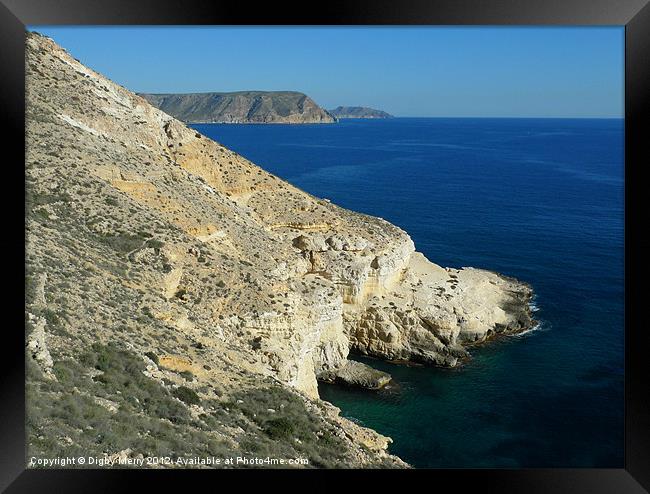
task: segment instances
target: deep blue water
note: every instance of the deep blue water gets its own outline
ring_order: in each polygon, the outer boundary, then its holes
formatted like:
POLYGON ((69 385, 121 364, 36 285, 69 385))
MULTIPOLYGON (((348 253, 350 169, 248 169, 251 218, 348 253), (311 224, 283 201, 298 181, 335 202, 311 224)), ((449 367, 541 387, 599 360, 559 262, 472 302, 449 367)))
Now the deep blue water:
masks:
POLYGON ((499 271, 533 284, 541 329, 525 335, 505 338, 472 350, 472 362, 455 370, 400 366, 364 358, 360 359, 392 374, 399 385, 383 392, 367 392, 334 386, 321 386, 321 396, 339 406, 344 414, 395 439, 390 450, 417 467, 621 467, 623 463, 623 390, 624 298, 623 270, 624 208, 623 120, 553 119, 395 119, 387 120, 346 120, 334 125, 194 125, 196 129, 301 188, 345 207, 382 217, 408 231, 419 250, 436 263, 452 267, 475 266, 499 271))

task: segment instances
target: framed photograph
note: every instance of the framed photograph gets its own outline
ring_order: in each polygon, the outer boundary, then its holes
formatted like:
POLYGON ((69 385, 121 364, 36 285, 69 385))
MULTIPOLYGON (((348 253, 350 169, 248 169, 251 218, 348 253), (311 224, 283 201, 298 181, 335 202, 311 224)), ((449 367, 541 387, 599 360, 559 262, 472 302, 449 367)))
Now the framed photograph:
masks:
POLYGON ((417 478, 436 487, 524 492, 644 493, 650 487, 647 333, 641 309, 646 295, 648 215, 642 173, 648 157, 644 122, 650 76, 650 8, 645 0, 538 2, 351 2, 323 5, 315 12, 275 5, 253 6, 226 2, 61 2, 3 0, 0 52, 5 145, 16 157, 7 161, 6 216, 15 219, 15 231, 6 235, 8 265, 24 267, 24 292, 7 286, 9 323, 3 362, 0 487, 8 492, 75 492, 128 490, 135 474, 175 489, 187 488, 190 473, 210 471, 220 480, 265 480, 269 474, 313 483, 312 476, 361 475, 364 481, 417 478))

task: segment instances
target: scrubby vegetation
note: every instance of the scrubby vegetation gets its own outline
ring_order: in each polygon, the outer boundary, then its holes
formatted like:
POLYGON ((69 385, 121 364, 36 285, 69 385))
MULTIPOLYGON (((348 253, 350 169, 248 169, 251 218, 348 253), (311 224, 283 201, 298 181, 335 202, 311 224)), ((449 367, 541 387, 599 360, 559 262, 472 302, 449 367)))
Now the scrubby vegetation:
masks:
POLYGON ((143 374, 144 366, 142 359, 114 345, 105 346, 97 344, 77 361, 71 360, 56 362, 53 369, 58 381, 45 380, 32 360, 28 360, 27 406, 29 449, 31 455, 62 456, 113 453, 129 448, 146 456, 157 456, 195 454, 222 456, 230 453, 226 443, 206 434, 201 424, 192 418, 187 408, 162 385, 143 374), (88 366, 99 373, 91 377, 88 372, 88 366))
POLYGON ((130 448, 133 453, 148 456, 184 456, 308 458, 312 467, 345 466, 341 453, 346 449, 342 440, 333 434, 332 425, 307 410, 303 399, 278 384, 238 392, 225 401, 203 399, 188 386, 164 385, 146 376, 144 359, 116 344, 97 344, 77 359, 71 359, 55 362, 53 370, 57 381, 46 379, 31 358, 27 358, 27 427, 29 442, 29 454, 42 457, 111 454, 130 448), (227 429, 241 428, 242 434, 236 444, 229 440, 227 429), (201 405, 207 411, 194 419, 187 405, 201 405))
POLYGON ((302 399, 279 385, 272 385, 267 387, 255 389, 233 395, 233 400, 227 405, 231 409, 238 410, 263 432, 255 442, 247 444, 249 451, 259 455, 282 455, 292 449, 309 458, 312 466, 323 467, 346 466, 341 454, 346 448, 342 440, 333 433, 332 427, 317 416, 307 410, 302 399))
POLYGON ((177 398, 187 404, 192 405, 196 404, 197 406, 200 402, 200 399, 196 392, 189 388, 185 386, 180 386, 173 390, 172 394, 177 398))

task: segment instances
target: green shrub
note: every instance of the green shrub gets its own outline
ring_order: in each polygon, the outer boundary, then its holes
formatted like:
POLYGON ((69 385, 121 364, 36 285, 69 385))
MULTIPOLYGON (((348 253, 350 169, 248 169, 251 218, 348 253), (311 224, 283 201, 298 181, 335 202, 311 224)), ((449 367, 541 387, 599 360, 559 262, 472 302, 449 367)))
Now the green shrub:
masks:
POLYGON ((273 439, 278 440, 285 440, 291 438, 294 432, 294 427, 291 421, 286 418, 282 417, 282 418, 267 420, 264 425, 263 429, 266 434, 273 439))
POLYGON ((151 239, 146 242, 147 247, 153 248, 155 249, 159 249, 163 247, 165 245, 164 242, 155 239, 151 239))
POLYGON ((141 235, 118 234, 118 235, 99 237, 102 241, 112 249, 120 253, 128 253, 142 246, 145 240, 141 235))
POLYGON ((189 388, 185 386, 180 386, 171 392, 173 395, 182 401, 190 405, 196 405, 200 404, 200 398, 196 392, 189 388))

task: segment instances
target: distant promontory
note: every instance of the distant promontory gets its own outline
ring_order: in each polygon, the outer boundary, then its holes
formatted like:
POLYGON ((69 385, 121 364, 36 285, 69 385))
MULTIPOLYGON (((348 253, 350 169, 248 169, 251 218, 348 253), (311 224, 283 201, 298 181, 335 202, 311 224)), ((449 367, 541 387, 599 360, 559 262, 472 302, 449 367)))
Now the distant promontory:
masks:
POLYGON ((174 117, 187 123, 335 123, 337 119, 323 109, 304 93, 289 91, 242 91, 224 93, 220 92, 173 94, 139 94, 154 106, 174 117))
POLYGON ((339 106, 336 108, 328 112, 337 118, 363 118, 372 119, 376 118, 378 119, 391 118, 394 116, 384 111, 362 106, 339 106))

